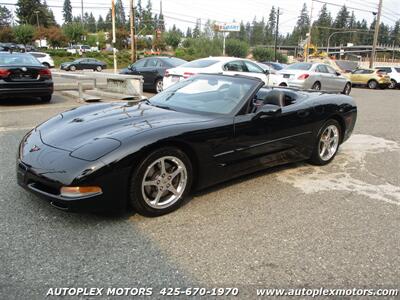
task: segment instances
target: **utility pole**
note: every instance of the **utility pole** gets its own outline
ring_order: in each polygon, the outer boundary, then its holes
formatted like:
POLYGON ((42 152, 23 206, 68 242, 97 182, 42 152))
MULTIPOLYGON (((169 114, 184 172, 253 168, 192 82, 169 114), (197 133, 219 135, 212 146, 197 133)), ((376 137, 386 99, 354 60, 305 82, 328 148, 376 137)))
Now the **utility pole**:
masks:
POLYGON ((116 40, 116 35, 115 18, 115 4, 114 0, 112 0, 112 26, 113 40, 112 38, 113 51, 114 69, 114 73, 117 73, 117 65, 116 50, 115 46, 116 40))
POLYGON ((311 37, 312 27, 313 9, 314 2, 315 1, 311 0, 310 21, 310 24, 308 34, 306 46, 304 50, 304 61, 308 62, 308 55, 309 49, 311 45, 311 37))
POLYGON ((37 23, 37 27, 40 27, 39 18, 38 13, 39 15, 39 11, 35 11, 37 23))
POLYGON ((81 20, 82 26, 84 23, 84 13, 83 0, 81 0, 81 20))
POLYGON ((382 10, 383 0, 379 0, 379 4, 378 9, 376 20, 374 35, 373 43, 372 48, 371 56, 370 57, 369 68, 373 68, 375 56, 376 54, 376 47, 378 38, 380 23, 381 14, 382 10))
POLYGON ((275 37, 274 54, 274 60, 277 61, 277 47, 279 31, 279 21, 280 13, 280 9, 278 6, 277 13, 276 28, 275 37))
POLYGON ((136 52, 135 41, 136 43, 135 36, 135 2, 134 0, 130 0, 130 26, 131 44, 131 61, 133 64, 136 60, 136 52))

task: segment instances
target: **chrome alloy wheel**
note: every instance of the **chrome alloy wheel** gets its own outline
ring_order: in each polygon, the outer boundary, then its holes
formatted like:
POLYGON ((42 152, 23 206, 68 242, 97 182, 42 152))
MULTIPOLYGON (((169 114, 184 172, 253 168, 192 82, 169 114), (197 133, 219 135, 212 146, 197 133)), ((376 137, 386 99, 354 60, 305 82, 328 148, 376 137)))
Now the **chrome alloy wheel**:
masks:
POLYGON ((156 92, 159 93, 163 91, 163 82, 162 80, 158 80, 156 83, 156 92))
POLYGON ((326 127, 320 138, 319 145, 319 153, 320 157, 323 161, 327 161, 331 159, 335 154, 338 148, 339 142, 339 129, 334 125, 329 125, 331 126, 326 127))
POLYGON ((179 158, 172 156, 165 156, 155 160, 146 170, 142 182, 142 196, 146 203, 151 207, 157 209, 163 209, 172 205, 180 199, 186 188, 187 184, 187 170, 185 165, 179 158))

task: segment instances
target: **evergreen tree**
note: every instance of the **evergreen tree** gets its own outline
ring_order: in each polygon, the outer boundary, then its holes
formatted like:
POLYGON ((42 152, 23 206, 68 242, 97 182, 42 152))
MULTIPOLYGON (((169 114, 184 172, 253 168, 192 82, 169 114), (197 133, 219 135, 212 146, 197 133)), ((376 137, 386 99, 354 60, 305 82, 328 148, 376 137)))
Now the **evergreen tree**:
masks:
POLYGON ((197 19, 195 27, 193 30, 192 36, 193 38, 197 38, 200 37, 201 32, 200 31, 200 25, 201 19, 197 19))
POLYGON ((190 27, 188 27, 185 35, 187 39, 188 38, 192 38, 192 31, 190 27))
POLYGON ((6 27, 11 25, 12 19, 12 14, 10 10, 5 6, 0 6, 0 27, 6 27))
MULTIPOLYGON (((339 11, 333 23, 333 27, 340 29, 345 29, 349 28, 350 14, 346 6, 347 5, 343 5, 341 9, 339 11)), ((349 40, 349 36, 345 34, 336 34, 332 39, 334 43, 338 45, 343 44, 347 44, 345 43, 349 40)))
POLYGON ((393 43, 398 46, 400 46, 400 20, 398 20, 393 28, 391 32, 391 43, 393 43))
POLYGON ((255 17, 252 24, 252 28, 251 32, 250 43, 252 45, 259 45, 263 44, 264 40, 264 31, 265 23, 263 18, 261 22, 257 22, 256 17, 255 17))
POLYGON ((72 12, 72 8, 71 1, 69 0, 64 0, 63 9, 63 18, 65 23, 73 22, 72 21, 73 17, 72 12))
POLYGON ((97 26, 96 20, 92 12, 86 17, 86 13, 85 16, 85 26, 86 30, 93 33, 96 32, 97 26))
POLYGON ((277 16, 277 11, 276 11, 274 6, 272 6, 269 16, 267 24, 265 28, 265 44, 269 45, 273 44, 275 39, 275 35, 277 16))
POLYGON ((121 27, 125 27, 126 23, 126 17, 124 8, 122 0, 116 0, 115 7, 115 9, 116 27, 121 28, 121 27))
POLYGON ((102 16, 103 15, 99 15, 97 22, 97 27, 98 31, 103 31, 107 30, 107 25, 106 25, 104 20, 102 16))
POLYGON ((319 13, 318 19, 314 22, 313 27, 312 40, 314 44, 321 45, 326 45, 329 36, 331 32, 330 31, 329 27, 333 26, 332 25, 332 18, 330 12, 329 12, 326 4, 324 4, 321 9, 319 13))
POLYGON ((306 35, 309 31, 310 21, 306 4, 304 3, 301 11, 299 16, 297 20, 296 26, 293 31, 289 38, 289 40, 290 44, 294 45, 298 45, 299 43, 300 42, 305 40, 306 39, 306 35))

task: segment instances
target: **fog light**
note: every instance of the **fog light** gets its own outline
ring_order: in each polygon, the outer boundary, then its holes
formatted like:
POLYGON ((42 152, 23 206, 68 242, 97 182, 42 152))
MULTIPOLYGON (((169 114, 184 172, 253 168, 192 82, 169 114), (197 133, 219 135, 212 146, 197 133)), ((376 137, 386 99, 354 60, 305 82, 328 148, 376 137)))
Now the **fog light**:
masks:
POLYGON ((100 187, 92 186, 84 186, 82 187, 62 187, 60 191, 61 192, 61 196, 71 198, 76 198, 85 196, 89 196, 102 193, 102 189, 100 187))

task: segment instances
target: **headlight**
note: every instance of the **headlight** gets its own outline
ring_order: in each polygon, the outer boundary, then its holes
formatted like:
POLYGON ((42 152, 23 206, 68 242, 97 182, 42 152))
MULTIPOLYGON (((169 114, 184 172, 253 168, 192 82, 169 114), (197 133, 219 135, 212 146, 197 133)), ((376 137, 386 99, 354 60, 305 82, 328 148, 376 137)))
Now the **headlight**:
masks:
POLYGON ((86 144, 73 151, 70 155, 73 157, 89 161, 94 161, 102 157, 118 148, 121 144, 121 141, 111 138, 99 138, 92 141, 86 144))

